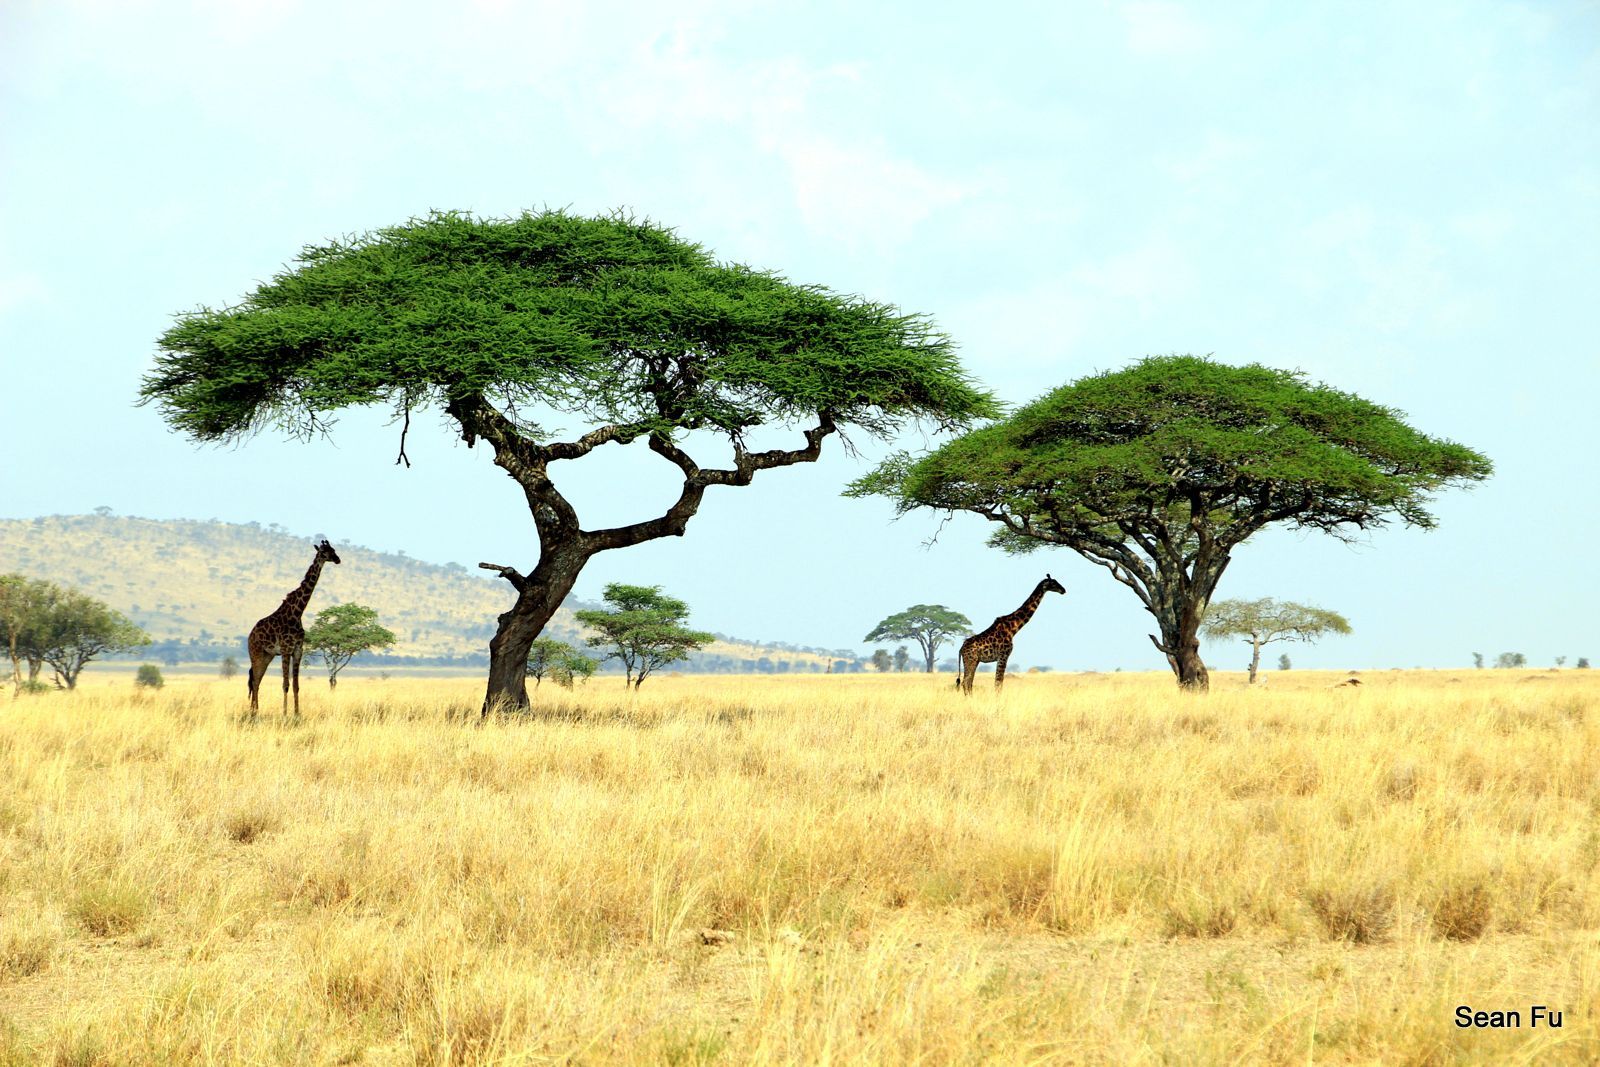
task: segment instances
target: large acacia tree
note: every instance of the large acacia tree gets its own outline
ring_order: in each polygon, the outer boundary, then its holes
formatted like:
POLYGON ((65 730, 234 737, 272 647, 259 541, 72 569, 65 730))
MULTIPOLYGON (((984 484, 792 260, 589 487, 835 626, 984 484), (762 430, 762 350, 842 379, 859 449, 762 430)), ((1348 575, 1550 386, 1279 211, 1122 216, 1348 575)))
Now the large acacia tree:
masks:
POLYGON ((991 542, 1016 553, 1051 544, 1067 546, 1106 569, 1136 595, 1160 628, 1151 638, 1185 688, 1207 689, 1209 676, 1199 654, 1198 632, 1215 589, 1236 548, 1268 525, 1317 530, 1347 539, 1394 521, 1427 529, 1436 524, 1428 508, 1434 490, 1487 478, 1491 461, 1462 445, 1426 436, 1407 425, 1399 412, 1306 379, 1304 374, 1254 365, 1236 367, 1193 356, 1149 357, 1122 371, 1100 373, 1056 389, 1002 420, 968 433, 921 458, 899 453, 852 486, 851 495, 887 494, 902 513, 919 508, 976 513, 1001 525, 991 542))
POLYGON ((468 447, 484 441, 526 500, 540 543, 532 569, 481 563, 507 580, 518 595, 490 643, 490 674, 485 706, 525 706, 529 648, 594 554, 684 532, 710 486, 747 486, 760 471, 817 460, 826 437, 849 427, 884 436, 914 418, 946 429, 995 413, 994 400, 965 377, 946 338, 921 316, 724 262, 669 230, 621 215, 589 219, 549 210, 496 221, 447 212, 301 252, 297 263, 231 307, 186 313, 159 340, 160 353, 141 390, 142 402, 156 401, 171 426, 200 442, 232 441, 268 425, 306 436, 326 430, 331 413, 356 405, 387 405, 402 423, 400 457, 413 411, 440 409, 468 447), (679 482, 678 498, 660 515, 612 528, 588 529, 552 480, 553 465, 643 439, 679 482), (756 450, 747 443, 751 432, 767 426, 800 431, 799 447, 756 450), (691 430, 720 435, 723 466, 703 466, 689 451, 691 430))

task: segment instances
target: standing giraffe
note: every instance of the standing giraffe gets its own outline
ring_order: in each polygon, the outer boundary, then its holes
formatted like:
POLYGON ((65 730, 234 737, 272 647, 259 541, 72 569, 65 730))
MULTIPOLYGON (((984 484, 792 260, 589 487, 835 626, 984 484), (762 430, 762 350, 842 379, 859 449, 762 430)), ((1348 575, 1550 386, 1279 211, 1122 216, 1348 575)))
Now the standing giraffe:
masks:
POLYGON ((284 713, 287 717, 291 676, 293 681, 295 718, 300 718, 298 699, 298 673, 303 654, 305 633, 301 619, 325 562, 340 563, 339 556, 325 538, 317 546, 316 556, 301 583, 289 593, 276 611, 259 621, 251 630, 248 641, 250 664, 248 687, 252 719, 257 715, 260 684, 274 656, 282 656, 284 699, 284 713))
POLYGON ((999 617, 985 630, 966 639, 960 647, 961 676, 957 679, 957 686, 969 696, 979 663, 996 662, 995 685, 997 690, 1002 686, 1007 663, 1012 650, 1014 636, 1032 617, 1048 591, 1064 594, 1066 589, 1048 573, 1018 609, 1010 614, 999 617))

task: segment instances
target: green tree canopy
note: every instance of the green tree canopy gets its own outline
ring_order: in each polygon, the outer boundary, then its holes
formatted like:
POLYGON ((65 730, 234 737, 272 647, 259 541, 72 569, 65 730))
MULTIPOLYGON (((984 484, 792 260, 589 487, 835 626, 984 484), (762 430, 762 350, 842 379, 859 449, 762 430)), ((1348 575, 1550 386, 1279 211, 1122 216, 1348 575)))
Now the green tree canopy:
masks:
POLYGON ((21 685, 20 662, 25 658, 29 663, 29 681, 34 682, 43 663, 42 646, 43 628, 49 608, 62 592, 52 583, 15 574, 0 575, 0 636, 10 660, 14 694, 21 685))
POLYGON ((377 610, 367 606, 348 602, 321 609, 316 615, 313 624, 305 633, 305 650, 321 657, 328 667, 330 688, 336 687, 337 675, 356 655, 375 649, 390 647, 395 641, 395 635, 379 624, 377 610))
POLYGON ((488 441, 497 464, 519 484, 539 535, 540 555, 530 575, 500 564, 481 564, 507 578, 519 595, 491 642, 486 704, 527 705, 525 670, 530 647, 594 553, 684 533, 707 487, 748 485, 759 471, 816 460, 825 437, 849 427, 884 436, 914 419, 945 429, 997 413, 996 403, 964 376, 949 342, 926 318, 747 267, 717 262, 705 249, 651 223, 619 215, 588 219, 550 210, 499 220, 446 212, 302 251, 297 264, 228 308, 203 308, 183 316, 159 341, 161 353, 141 389, 142 402, 156 402, 170 425, 198 441, 232 441, 267 425, 304 435, 326 430, 336 412, 354 405, 388 405, 409 429, 411 412, 428 405, 443 410, 467 445, 488 441), (641 439, 675 471, 680 495, 660 516, 609 529, 587 529, 550 476, 550 464, 641 439), (691 456, 683 435, 698 430, 720 434, 732 452, 731 466, 704 467, 691 456), (766 427, 803 430, 803 446, 756 451, 749 437, 766 427), (587 428, 567 435, 556 426, 569 420, 587 428))
MULTIPOLYGON (((1212 602, 1208 607, 1202 626, 1203 634, 1212 638, 1241 637, 1253 648, 1248 680, 1254 684, 1258 674, 1261 650, 1264 645, 1277 641, 1313 642, 1328 634, 1348 634, 1352 630, 1347 620, 1338 613, 1313 606, 1267 598, 1253 600, 1224 600, 1212 602)), ((1288 659, 1286 655, 1280 658, 1280 668, 1285 670, 1288 659)))
POLYGON ((923 652, 926 673, 933 672, 938 648, 950 638, 966 636, 972 632, 972 624, 965 616, 942 605, 919 604, 884 619, 865 637, 864 641, 893 640, 914 640, 923 652))
POLYGON ((590 678, 598 668, 600 662, 582 654, 573 645, 554 639, 541 637, 532 642, 526 674, 535 679, 535 688, 548 676, 559 685, 570 688, 577 677, 590 678))
POLYGON ((57 685, 73 690, 83 668, 95 658, 105 653, 126 651, 149 644, 151 638, 130 620, 104 603, 76 590, 59 588, 52 583, 35 581, 29 591, 33 607, 18 629, 19 651, 30 662, 30 681, 36 679, 39 664, 48 664, 54 672, 57 685))
POLYGON ((600 632, 587 640, 592 647, 611 647, 604 659, 617 659, 624 664, 627 684, 637 689, 648 675, 660 667, 684 659, 691 653, 716 639, 711 633, 690 630, 683 626, 688 616, 688 607, 684 601, 661 593, 659 586, 644 586, 610 583, 604 588, 603 599, 611 608, 583 610, 574 613, 578 621, 600 632))
POLYGON ((1238 368, 1195 356, 1148 357, 1123 370, 1100 373, 1056 389, 1003 419, 966 434, 925 456, 895 455, 852 485, 849 495, 882 494, 894 500, 901 514, 917 508, 974 512, 1000 525, 991 542, 1014 553, 1052 544, 1073 548, 1132 590, 1157 621, 1161 636, 1150 635, 1183 686, 1204 690, 1209 679, 1198 651, 1198 628, 1233 550, 1268 525, 1317 530, 1347 539, 1395 521, 1428 529, 1436 523, 1428 508, 1435 490, 1484 480, 1493 470, 1488 458, 1462 445, 1426 436, 1407 425, 1396 411, 1307 379, 1304 374, 1252 364, 1238 368))

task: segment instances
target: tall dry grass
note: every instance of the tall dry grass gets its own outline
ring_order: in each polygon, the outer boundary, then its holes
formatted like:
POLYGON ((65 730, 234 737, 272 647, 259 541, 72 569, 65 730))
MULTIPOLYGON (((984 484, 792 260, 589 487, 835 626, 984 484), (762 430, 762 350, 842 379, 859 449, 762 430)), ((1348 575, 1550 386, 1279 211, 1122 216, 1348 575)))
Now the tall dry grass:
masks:
POLYGON ((308 688, 304 722, 241 722, 242 685, 180 678, 154 694, 115 684, 0 704, 0 1064, 828 1062, 1591 1062, 1600 1055, 1600 682, 1585 674, 1498 672, 1371 674, 1361 689, 1327 689, 1333 677, 1295 672, 1252 692, 1227 675, 1208 699, 1181 698, 1161 676, 1023 676, 964 701, 946 677, 654 678, 634 697, 606 678, 571 693, 544 686, 529 717, 479 724, 473 683, 349 681, 335 693, 308 688), (1524 1011, 1523 1029, 1489 1033, 1455 1028, 1454 1006, 1524 1011), (1562 1030, 1527 1028, 1533 1003, 1565 1011, 1562 1030))

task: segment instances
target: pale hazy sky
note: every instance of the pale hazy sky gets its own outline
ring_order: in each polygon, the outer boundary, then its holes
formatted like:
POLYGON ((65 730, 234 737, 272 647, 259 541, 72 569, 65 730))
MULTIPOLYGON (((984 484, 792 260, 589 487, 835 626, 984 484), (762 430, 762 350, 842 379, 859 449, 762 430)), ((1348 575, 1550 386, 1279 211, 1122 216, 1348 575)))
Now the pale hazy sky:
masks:
MULTIPOLYGON (((1354 549, 1315 535, 1270 534, 1239 550, 1218 595, 1297 598, 1345 612, 1355 635, 1288 652, 1301 667, 1459 666, 1475 651, 1599 657, 1595 410, 1600 368, 1600 7, 1592 3, 1058 3, 1027 5, 648 3, 0 2, 0 518, 89 511, 271 523, 439 562, 533 564, 533 529, 515 484, 427 417, 412 429, 410 471, 394 467, 397 438, 382 412, 346 416, 329 444, 259 437, 237 448, 195 448, 132 402, 159 335, 179 311, 234 302, 309 244, 446 208, 498 216, 548 204, 590 214, 626 206, 730 258, 929 314, 958 341, 967 367, 1010 403, 1146 354, 1188 351, 1288 367, 1408 412, 1416 427, 1487 452, 1498 474, 1480 489, 1442 496, 1434 533, 1387 529, 1354 549)), ((1066 550, 1012 560, 984 547, 985 523, 958 518, 929 550, 931 515, 891 522, 888 502, 841 500, 837 492, 885 450, 763 474, 751 490, 712 489, 688 536, 594 559, 576 589, 591 599, 612 579, 659 583, 691 602, 698 625, 753 638, 852 648, 881 616, 917 602, 944 602, 982 624, 1017 605, 1046 568, 1068 585, 1020 636, 1013 666, 1161 668, 1133 594, 1066 550)), ((674 496, 673 469, 645 453, 568 465, 562 481, 589 526, 652 514, 674 496)), ((1235 645, 1206 651, 1211 666, 1238 669, 1246 655, 1235 645)))

